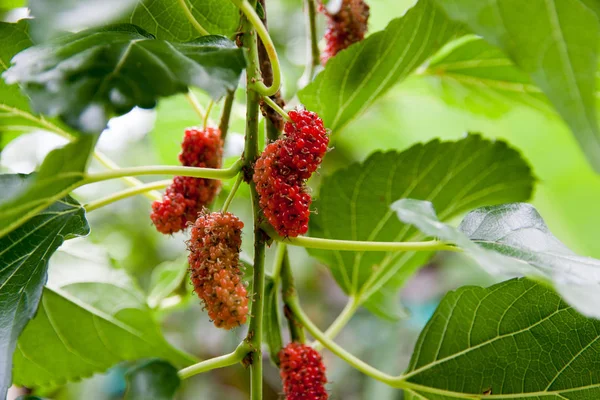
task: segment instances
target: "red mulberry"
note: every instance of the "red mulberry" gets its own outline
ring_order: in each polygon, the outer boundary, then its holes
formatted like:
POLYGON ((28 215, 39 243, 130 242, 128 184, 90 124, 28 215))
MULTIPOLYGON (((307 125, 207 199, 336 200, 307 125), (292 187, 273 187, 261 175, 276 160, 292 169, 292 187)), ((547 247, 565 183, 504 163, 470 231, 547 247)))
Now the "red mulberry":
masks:
POLYGON ((267 146, 255 165, 253 177, 260 200, 261 207, 266 218, 281 236, 294 237, 307 232, 310 212, 309 208, 312 201, 310 195, 306 193, 304 181, 310 177, 318 168, 327 149, 329 138, 321 120, 315 113, 305 110, 289 111, 292 122, 286 122, 284 129, 285 136, 267 146))
MULTIPOLYGON (((157 201, 153 203, 151 218, 158 231, 162 233, 169 234, 185 229, 188 223, 194 221, 199 211, 205 206, 212 203, 220 187, 220 181, 200 178, 177 176, 166 192, 162 202, 157 201)), ((220 168, 222 157, 222 142, 219 129, 215 128, 208 128, 201 130, 189 127, 185 132, 179 159, 183 166, 211 168, 220 168)))
POLYGON ((218 328, 231 329, 247 322, 248 304, 247 290, 242 281, 242 273, 239 267, 239 254, 241 243, 241 231, 244 224, 233 214, 220 212, 208 213, 203 211, 198 217, 191 230, 191 237, 188 246, 190 252, 188 258, 194 290, 203 301, 209 316, 218 328))
POLYGON ((325 388, 327 381, 325 370, 320 354, 311 347, 303 344, 293 342, 289 344, 279 352, 280 366, 280 375, 283 381, 284 391, 287 400, 324 400, 328 399, 328 394, 325 388))
POLYGON ((321 57, 322 64, 325 65, 329 59, 352 44, 363 40, 367 30, 367 24, 370 13, 368 5, 362 0, 343 0, 340 9, 336 14, 330 14, 322 4, 320 8, 328 18, 328 26, 325 33, 326 47, 321 57))

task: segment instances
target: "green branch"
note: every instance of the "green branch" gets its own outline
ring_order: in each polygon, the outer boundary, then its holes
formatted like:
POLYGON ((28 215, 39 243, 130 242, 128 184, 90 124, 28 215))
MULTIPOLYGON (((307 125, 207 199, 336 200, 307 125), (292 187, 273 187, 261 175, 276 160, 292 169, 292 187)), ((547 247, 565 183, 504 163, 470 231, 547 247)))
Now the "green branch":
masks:
POLYGON ((289 117, 288 113, 283 110, 275 101, 268 96, 263 96, 262 98, 264 102, 281 116, 285 121, 290 122, 291 122, 291 118, 289 117))
POLYGON ((111 179, 130 176, 149 175, 161 175, 184 176, 209 179, 229 179, 237 175, 242 166, 242 161, 239 160, 229 168, 225 169, 199 168, 195 167, 175 166, 147 166, 126 168, 122 168, 105 172, 90 174, 89 173, 79 186, 111 179))
POLYGON ((235 350, 231 353, 200 362, 183 369, 178 372, 179 377, 183 380, 195 375, 212 370, 225 367, 230 366, 242 361, 251 350, 250 346, 245 342, 241 342, 235 350))
POLYGON ((222 208, 222 212, 227 212, 228 209, 243 179, 243 174, 238 174, 238 176, 233 186, 224 203, 222 208))
POLYGON ((430 241, 416 242, 380 242, 362 241, 342 240, 306 237, 284 238, 275 234, 271 234, 269 229, 270 236, 277 241, 301 247, 328 250, 351 251, 373 251, 380 252, 403 251, 448 251, 459 252, 463 250, 448 243, 434 240, 430 241))
POLYGON ((125 199, 140 194, 144 194, 150 191, 163 188, 171 184, 172 180, 164 180, 135 186, 130 188, 107 196, 95 201, 90 202, 84 206, 87 212, 90 212, 123 199, 125 199))
MULTIPOLYGON (((328 339, 334 339, 348 323, 354 315, 361 304, 359 297, 351 296, 348 300, 346 305, 340 314, 336 317, 335 321, 331 324, 324 334, 328 339)), ((320 343, 314 343, 313 346, 316 349, 320 350, 321 346, 320 343)))
POLYGON ((305 0, 305 5, 307 9, 309 53, 309 59, 303 75, 300 80, 302 86, 310 83, 314 75, 316 67, 320 65, 320 51, 318 45, 316 15, 317 14, 315 0, 305 0))
MULTIPOLYGON (((265 96, 270 96, 277 93, 281 85, 281 73, 279 59, 273 42, 266 28, 257 14, 253 5, 246 0, 231 0, 244 14, 255 30, 262 41, 269 58, 273 72, 273 82, 271 86, 267 87, 260 76, 252 73, 253 77, 248 79, 248 86, 259 93, 265 96)), ((251 65, 258 67, 258 55, 256 51, 249 54, 249 70, 251 65)))
POLYGON ((252 84, 260 79, 260 72, 258 64, 258 56, 256 32, 253 27, 256 23, 256 18, 264 30, 262 23, 254 11, 254 7, 247 2, 233 1, 240 6, 242 2, 244 14, 248 17, 243 20, 243 46, 248 52, 247 80, 246 129, 244 156, 244 177, 250 185, 252 200, 254 228, 254 256, 252 297, 253 301, 248 331, 246 339, 253 351, 249 357, 251 381, 250 400, 263 400, 263 361, 261 348, 263 340, 263 328, 265 281, 264 261, 265 255, 265 244, 266 234, 260 229, 261 211, 258 196, 254 182, 252 181, 253 165, 259 153, 258 142, 259 93, 257 93, 258 87, 252 84))
POLYGON ((231 114, 232 109, 235 97, 235 91, 230 91, 227 95, 224 102, 220 121, 219 125, 219 129, 221 134, 221 138, 224 142, 229 130, 229 126, 231 114))

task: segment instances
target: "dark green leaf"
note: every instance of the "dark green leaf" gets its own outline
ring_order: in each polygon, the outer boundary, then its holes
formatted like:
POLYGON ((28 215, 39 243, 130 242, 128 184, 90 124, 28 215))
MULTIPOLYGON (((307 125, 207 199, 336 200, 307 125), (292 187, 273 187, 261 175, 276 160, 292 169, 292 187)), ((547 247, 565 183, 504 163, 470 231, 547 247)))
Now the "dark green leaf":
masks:
POLYGON ((181 258, 176 260, 163 263, 157 266, 152 272, 149 293, 147 300, 148 304, 151 308, 156 308, 162 301, 175 293, 183 284, 188 284, 185 280, 188 268, 187 258, 181 258))
POLYGON ((19 385, 36 388, 60 385, 68 381, 78 380, 106 370, 117 363, 151 357, 160 357, 182 368, 196 361, 191 357, 182 353, 168 344, 145 301, 145 296, 132 282, 123 270, 114 269, 108 265, 109 261, 103 257, 98 260, 84 258, 78 253, 74 255, 59 250, 51 262, 48 282, 44 290, 38 313, 30 322, 21 335, 14 356, 14 382, 19 385))
POLYGON ((452 22, 434 6, 432 0, 422 0, 402 17, 392 21, 385 30, 375 33, 362 42, 353 45, 330 60, 324 71, 319 74, 314 81, 299 93, 299 98, 307 108, 318 113, 323 119, 326 126, 334 131, 338 131, 351 120, 368 108, 378 98, 397 82, 405 78, 453 37, 461 29, 460 25, 452 22))
POLYGON ((279 364, 278 354, 283 346, 281 331, 280 309, 278 293, 278 287, 274 283, 272 279, 267 278, 265 289, 264 322, 264 340, 267 345, 269 350, 270 359, 277 367, 279 364))
POLYGON ((177 369, 167 362, 156 359, 139 361, 126 372, 127 390, 124 400, 172 400, 180 385, 180 380, 177 373, 177 369))
MULTIPOLYGON (((8 135, 11 139, 23 132, 35 128, 51 131, 67 138, 77 136, 76 132, 70 129, 58 121, 44 118, 32 112, 29 105, 29 100, 19 89, 17 85, 8 85, 0 78, 0 132, 4 135, 8 135)), ((0 75, 9 67, 10 61, 16 54, 32 45, 29 33, 29 24, 27 20, 22 20, 15 24, 0 22, 0 75)), ((7 142, 3 138, 2 142, 4 146, 7 142)))
MULTIPOLYGON (((201 36, 188 19, 185 12, 178 1, 168 0, 154 0, 150 2, 141 2, 126 21, 139 26, 161 39, 172 41, 188 41, 201 36)), ((240 20, 240 14, 233 2, 220 0, 184 0, 195 19, 211 34, 219 34, 232 37, 238 28, 240 20)))
POLYGON ((20 396, 15 400, 44 400, 43 398, 35 396, 29 395, 22 395, 24 396, 20 396))
POLYGON ((32 47, 18 54, 13 60, 13 66, 4 73, 5 80, 12 83, 20 83, 25 91, 31 97, 33 109, 51 116, 60 116, 70 125, 88 132, 101 132, 110 117, 128 112, 135 106, 146 108, 154 107, 158 98, 188 91, 188 86, 199 87, 217 99, 236 86, 245 63, 243 53, 227 38, 216 36, 206 36, 187 43, 171 43, 157 39, 147 32, 133 25, 123 24, 64 36, 50 43, 32 47))
POLYGON ((427 69, 423 72, 423 76, 448 104, 477 113, 481 113, 494 118, 500 117, 516 105, 524 105, 551 114, 553 110, 542 91, 533 83, 528 75, 520 70, 501 50, 491 45, 483 39, 468 36, 455 42, 429 62, 427 69))
MULTIPOLYGON (((76 201, 68 197, 55 203, 35 216, 25 224, 0 239, 0 310, 0 340, 1 345, 0 364, 0 398, 5 396, 11 381, 12 361, 17 339, 37 310, 43 286, 47 278, 48 259, 67 238, 86 235, 90 232, 84 210, 76 201)), ((0 198, 9 195, 23 184, 23 177, 16 175, 0 175, 0 198)))
MULTIPOLYGON (((471 135, 457 142, 441 142, 437 140, 424 144, 418 144, 401 153, 393 152, 372 154, 364 163, 354 164, 323 179, 318 200, 314 208, 319 212, 311 217, 311 236, 339 239, 379 241, 401 241, 416 240, 423 236, 413 228, 398 221, 390 207, 391 203, 400 198, 408 197, 431 200, 439 210, 443 221, 478 206, 525 200, 530 197, 534 181, 529 167, 518 152, 499 141, 488 141, 477 135, 471 135)), ((379 302, 366 305, 375 312, 384 301, 385 294, 393 295, 412 272, 426 260, 427 254, 407 252, 398 253, 356 252, 309 250, 311 254, 324 261, 330 268, 336 280, 347 294, 360 294, 363 302, 378 291, 379 302), (382 292, 379 291, 388 281, 391 286, 382 292)))
POLYGON ((88 164, 89 156, 93 149, 96 137, 89 135, 80 137, 77 141, 49 153, 40 167, 38 172, 22 180, 18 187, 8 190, 5 197, 0 198, 0 238, 20 226, 35 215, 69 193, 84 176, 88 164))
POLYGON ((394 203, 392 207, 402 221, 413 224, 427 234, 455 243, 484 268, 491 273, 505 276, 517 274, 539 278, 552 282, 563 297, 583 314, 600 318, 600 309, 596 306, 600 300, 600 260, 576 255, 556 238, 550 231, 534 207, 524 203, 507 204, 480 208, 468 214, 458 229, 439 222, 431 203, 405 198, 394 203))
POLYGON ((405 375, 408 400, 485 399, 486 393, 497 399, 600 399, 600 376, 597 372, 600 367, 600 321, 586 318, 567 305, 551 288, 523 279, 514 279, 487 288, 465 287, 446 295, 419 338, 409 367, 405 375))
POLYGON ((600 133, 596 113, 596 75, 598 67, 598 39, 600 35, 600 24, 596 12, 581 0, 532 0, 525 2, 518 0, 495 0, 484 2, 477 0, 437 0, 438 5, 445 10, 452 19, 466 24, 476 33, 494 45, 502 49, 542 90, 572 130, 594 168, 600 172, 600 133))

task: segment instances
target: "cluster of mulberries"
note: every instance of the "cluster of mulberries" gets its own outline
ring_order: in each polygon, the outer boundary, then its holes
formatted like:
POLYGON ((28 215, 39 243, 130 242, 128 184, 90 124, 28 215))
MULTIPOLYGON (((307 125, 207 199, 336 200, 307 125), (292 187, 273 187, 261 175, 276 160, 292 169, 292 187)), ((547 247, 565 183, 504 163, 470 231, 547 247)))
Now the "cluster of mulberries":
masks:
MULTIPOLYGON (((169 234, 185 229, 188 223, 195 220, 199 211, 213 201, 220 187, 220 181, 208 179, 177 176, 170 187, 166 191, 162 201, 155 201, 152 206, 151 219, 159 232, 169 234)), ((179 159, 183 166, 210 168, 221 168, 223 142, 218 128, 207 128, 203 130, 189 128, 185 132, 179 159)))
POLYGON ((328 26, 325 35, 326 46, 322 54, 321 59, 322 64, 325 65, 329 59, 352 44, 363 40, 367 30, 367 24, 370 13, 368 5, 362 0, 342 0, 341 9, 335 14, 329 13, 325 7, 321 4, 320 9, 326 16, 328 20, 328 26))
POLYGON ((287 400, 324 400, 328 399, 328 394, 325 388, 327 381, 325 370, 320 354, 311 347, 300 343, 292 342, 285 347, 279 352, 280 366, 280 375, 283 381, 284 391, 287 400))
POLYGON ((253 178, 260 200, 260 205, 266 218, 281 236, 288 237, 294 237, 307 232, 310 213, 309 209, 312 199, 305 189, 305 182, 319 166, 327 150, 329 138, 321 120, 316 113, 305 110, 289 111, 289 116, 292 121, 285 124, 284 129, 284 136, 267 146, 255 165, 253 178))
POLYGON ((236 216, 230 213, 215 212, 211 213, 204 211, 199 214, 191 230, 191 238, 188 243, 189 255, 190 275, 195 291, 204 304, 210 318, 218 328, 232 329, 246 322, 248 313, 248 301, 247 290, 242 280, 242 272, 239 267, 239 255, 241 244, 241 231, 244 225, 236 216))

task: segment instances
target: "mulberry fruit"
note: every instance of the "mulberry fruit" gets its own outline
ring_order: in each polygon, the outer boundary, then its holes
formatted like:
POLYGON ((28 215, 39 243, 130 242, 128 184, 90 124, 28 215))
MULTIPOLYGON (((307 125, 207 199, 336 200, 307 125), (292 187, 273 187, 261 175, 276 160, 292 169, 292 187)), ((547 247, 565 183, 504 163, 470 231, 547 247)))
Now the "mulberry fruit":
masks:
POLYGON ((328 26, 325 35, 326 46, 321 57, 322 64, 325 65, 329 59, 352 44, 363 40, 367 30, 368 19, 370 14, 369 7, 363 0, 343 0, 339 11, 335 14, 330 14, 322 4, 319 9, 325 14, 328 20, 328 26))
POLYGON ((320 354, 311 347, 303 344, 292 342, 285 347, 279 352, 280 366, 280 375, 283 381, 284 391, 287 400, 324 400, 328 399, 328 394, 325 388, 327 381, 325 370, 320 354))
MULTIPOLYGON (((210 179, 176 176, 171 185, 166 191, 162 202, 158 201, 153 202, 151 218, 158 231, 162 233, 169 234, 185 229, 188 223, 195 220, 199 211, 205 206, 212 203, 220 187, 220 181, 210 179)), ((222 142, 219 129, 215 128, 208 128, 201 130, 190 128, 185 131, 179 160, 183 166, 210 168, 220 168, 222 157, 222 142)))
POLYGON ((218 328, 232 329, 246 322, 248 313, 248 301, 247 290, 242 280, 242 273, 239 267, 239 254, 241 243, 241 231, 244 225, 234 214, 217 212, 209 213, 205 210, 199 214, 191 230, 191 238, 188 244, 189 254, 188 258, 193 286, 196 293, 203 302, 210 318, 218 328))
POLYGON ((255 164, 253 177, 259 197, 261 207, 266 218, 281 236, 294 237, 307 232, 312 199, 305 189, 305 182, 318 168, 327 150, 329 139, 322 121, 315 113, 304 110, 289 111, 289 116, 292 121, 285 124, 283 137, 268 145, 255 164))

